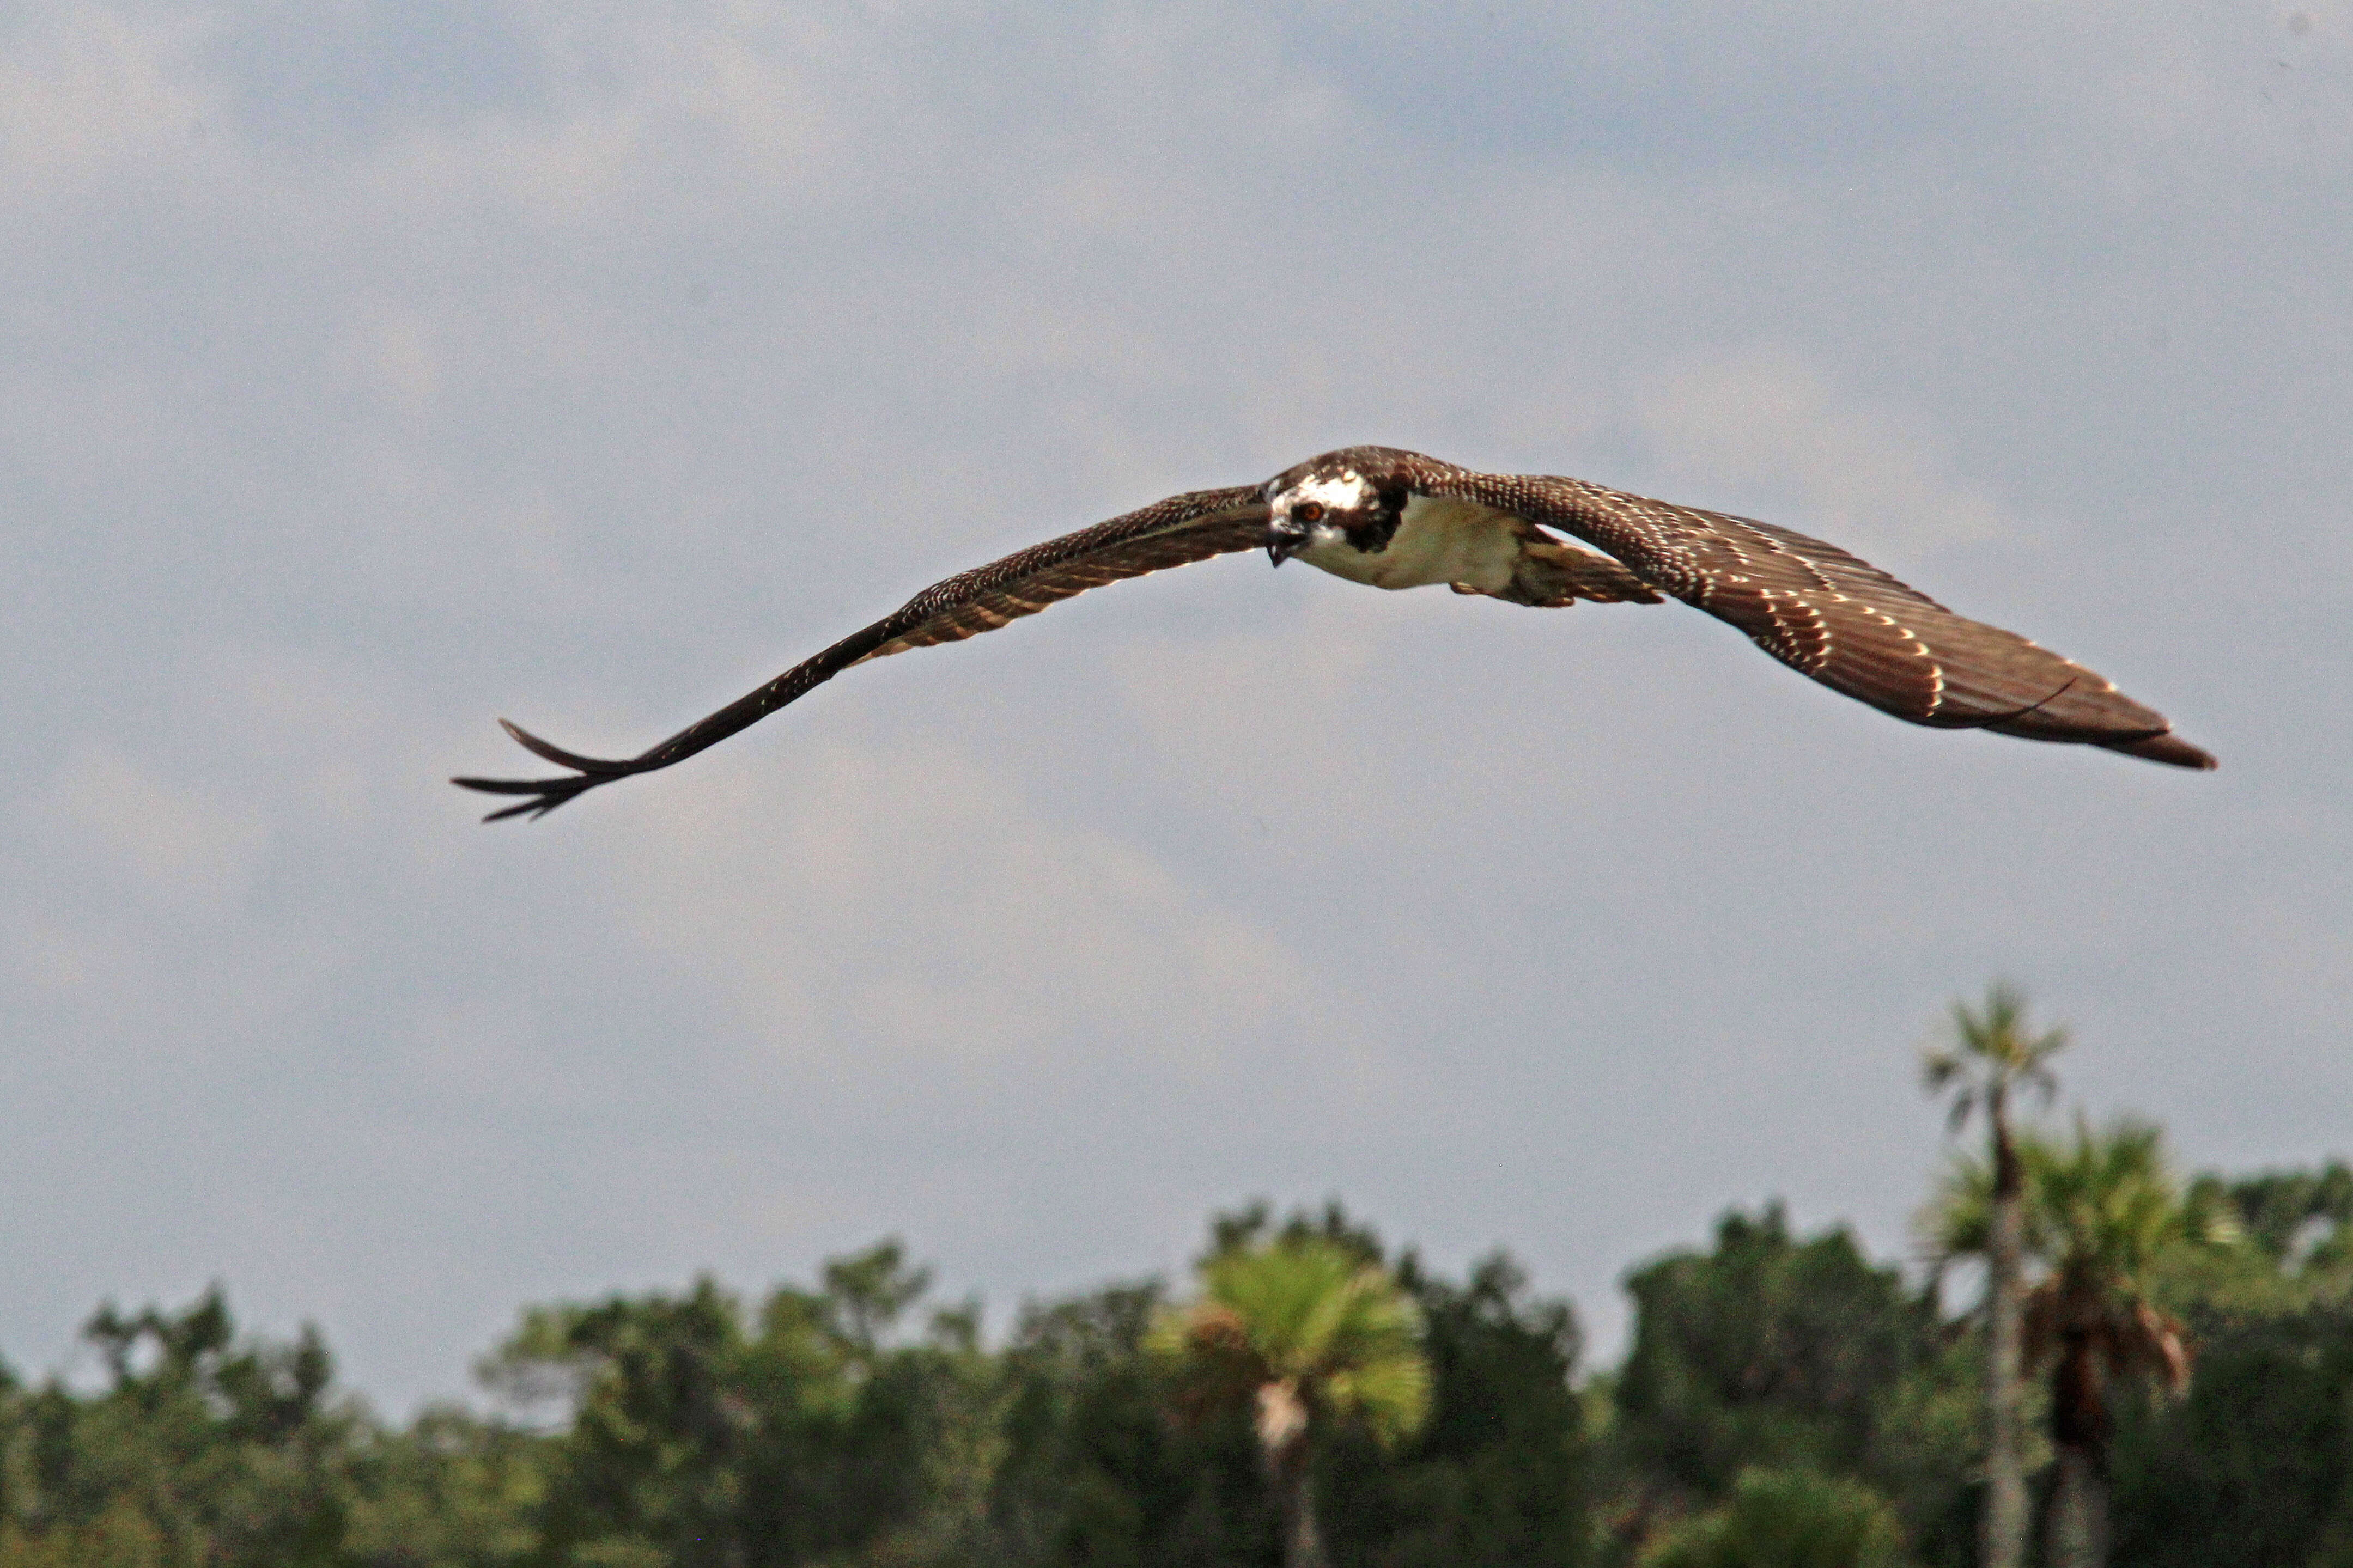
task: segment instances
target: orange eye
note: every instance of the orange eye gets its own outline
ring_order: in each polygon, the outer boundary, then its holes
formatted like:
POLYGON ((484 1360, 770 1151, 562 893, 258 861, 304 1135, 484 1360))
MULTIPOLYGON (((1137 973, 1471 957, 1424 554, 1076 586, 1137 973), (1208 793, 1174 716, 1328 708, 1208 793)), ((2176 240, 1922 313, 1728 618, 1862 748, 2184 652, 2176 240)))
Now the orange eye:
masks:
POLYGON ((1293 515, 1299 521, 1312 524, 1318 521, 1324 517, 1325 510, 1322 503, 1310 500, 1293 508, 1293 515))

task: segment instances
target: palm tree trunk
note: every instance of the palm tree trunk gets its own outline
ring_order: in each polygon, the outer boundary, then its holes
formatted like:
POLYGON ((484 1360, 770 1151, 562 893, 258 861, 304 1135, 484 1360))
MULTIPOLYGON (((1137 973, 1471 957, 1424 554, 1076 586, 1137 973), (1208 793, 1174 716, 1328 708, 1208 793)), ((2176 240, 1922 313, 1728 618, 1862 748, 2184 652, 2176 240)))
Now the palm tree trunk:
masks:
POLYGON ((1282 1378, 1261 1384, 1257 1390, 1255 1428, 1270 1485, 1276 1494, 1281 1512, 1284 1568, 1324 1568, 1325 1561, 1312 1496, 1309 1440, 1310 1412, 1295 1378, 1282 1378))
POLYGON ((2022 1568, 2029 1528, 2029 1507, 2022 1457, 2021 1316, 2022 1173, 2008 1131, 2002 1095, 1997 1090, 1990 1104, 1994 1172, 1988 1283, 1987 1492, 1981 1521, 1980 1562, 1984 1568, 2022 1568))
POLYGON ((2112 1429, 2093 1336, 2079 1330, 2063 1335, 2063 1349, 2053 1373, 2052 1431, 2057 1455, 2057 1480, 2052 1500, 2049 1545, 2052 1568, 2105 1568, 2108 1542, 2108 1486, 2106 1449, 2112 1429))
POLYGON ((1306 1467, 1303 1462, 1282 1489, 1284 1568, 1325 1568, 1325 1558, 1306 1467))
POLYGON ((2071 1447, 2058 1451, 2057 1481, 2052 1502, 2050 1542, 2052 1568, 2105 1568, 2108 1535, 2107 1481, 2096 1455, 2071 1447))
POLYGON ((1294 1440, 1267 1453, 1267 1462, 1281 1509, 1284 1568, 1325 1568, 1326 1561, 1314 1509, 1306 1442, 1294 1440))

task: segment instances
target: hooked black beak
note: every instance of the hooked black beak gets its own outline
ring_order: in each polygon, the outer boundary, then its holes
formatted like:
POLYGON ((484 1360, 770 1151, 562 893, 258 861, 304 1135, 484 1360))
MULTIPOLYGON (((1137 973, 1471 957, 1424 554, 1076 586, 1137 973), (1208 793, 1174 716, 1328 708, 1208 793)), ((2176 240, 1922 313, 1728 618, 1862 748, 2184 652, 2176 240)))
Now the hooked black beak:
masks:
POLYGON ((1271 563, 1277 568, 1308 542, 1311 531, 1304 525, 1285 517, 1278 517, 1270 521, 1266 547, 1271 563))

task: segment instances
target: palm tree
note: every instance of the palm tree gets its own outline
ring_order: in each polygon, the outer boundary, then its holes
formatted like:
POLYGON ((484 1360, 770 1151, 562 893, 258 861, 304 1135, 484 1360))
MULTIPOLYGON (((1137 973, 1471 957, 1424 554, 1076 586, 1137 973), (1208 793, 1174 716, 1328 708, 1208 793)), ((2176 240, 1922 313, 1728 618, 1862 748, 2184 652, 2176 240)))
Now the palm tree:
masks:
POLYGON ((1974 1112, 1981 1111, 1988 1129, 1991 1176, 1987 1247, 1987 1499, 1980 1522, 1980 1563, 1987 1568, 2021 1568, 2030 1517, 2024 1473, 2021 1399, 2022 1253, 2021 1173, 2009 1120, 2011 1095, 2031 1089, 2047 1104, 2057 1088, 2048 1063, 2068 1042, 2063 1028, 2033 1035, 2024 1025, 2025 1000, 2015 988, 1999 982, 1989 988, 1982 1010, 1957 1001, 1952 1007, 1952 1042, 1923 1055, 1924 1083, 1931 1094, 1953 1093, 1950 1129, 1957 1132, 1974 1112))
POLYGON ((1192 1306, 1167 1313, 1152 1335, 1153 1347, 1176 1372, 1179 1411, 1191 1415, 1236 1405, 1250 1410, 1262 1462, 1281 1509, 1285 1568, 1323 1568, 1324 1558, 1309 1482, 1313 1442, 1334 1423, 1359 1422, 1386 1447, 1417 1431, 1429 1413, 1431 1373, 1419 1343, 1419 1319, 1412 1302, 1387 1271, 1340 1242, 1314 1235, 1291 1235, 1261 1247, 1227 1247, 1201 1263, 1202 1296, 1192 1306))
MULTIPOLYGON (((2022 1346, 2028 1365, 2050 1369, 2051 1433, 2059 1464, 2050 1521, 2050 1558, 2055 1568, 2098 1568, 2105 1560, 2107 1539, 2107 1448, 2114 1428, 2107 1391, 2115 1381, 2145 1377, 2177 1394, 2187 1386, 2192 1357, 2184 1324, 2151 1300, 2155 1274, 2179 1247, 2227 1241, 2232 1233, 2226 1215, 2213 1205, 2187 1201, 2166 1160, 2159 1129, 2127 1118, 2097 1133, 2079 1115, 2070 1142, 2063 1143, 2026 1134, 2015 1142, 2024 1185, 2025 1248, 2048 1269, 2024 1300, 2022 1346)), ((1939 1256, 1983 1256, 1989 1243, 1993 1183, 1986 1168, 1966 1161, 1954 1169, 1932 1214, 1939 1256)))

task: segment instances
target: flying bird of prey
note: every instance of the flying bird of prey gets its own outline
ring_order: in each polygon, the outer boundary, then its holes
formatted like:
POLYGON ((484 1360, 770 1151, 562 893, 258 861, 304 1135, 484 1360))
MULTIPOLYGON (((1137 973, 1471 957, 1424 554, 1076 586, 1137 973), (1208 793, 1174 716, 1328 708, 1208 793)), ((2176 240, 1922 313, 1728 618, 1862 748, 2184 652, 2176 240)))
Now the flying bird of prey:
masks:
POLYGON ((458 786, 522 799, 484 819, 543 816, 592 788, 674 764, 737 732, 855 665, 905 650, 972 637, 1094 587, 1219 555, 1263 548, 1276 565, 1293 558, 1350 581, 1392 590, 1436 584, 1532 607, 1567 607, 1579 602, 1654 604, 1670 595, 1732 624, 1779 660, 1831 688, 1911 723, 2094 745, 2180 767, 2213 768, 2213 757, 2173 734, 2167 718, 2120 693, 2111 681, 2013 633, 1963 617, 1837 546, 1757 521, 1628 495, 1573 478, 1479 473, 1403 449, 1355 446, 1312 458, 1260 485, 1187 492, 956 575, 635 757, 607 760, 571 753, 501 720, 515 742, 568 773, 540 779, 454 778, 458 786))

